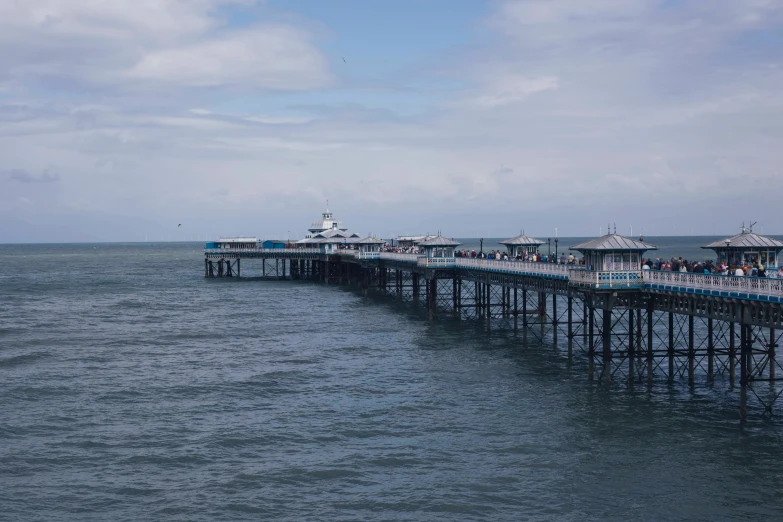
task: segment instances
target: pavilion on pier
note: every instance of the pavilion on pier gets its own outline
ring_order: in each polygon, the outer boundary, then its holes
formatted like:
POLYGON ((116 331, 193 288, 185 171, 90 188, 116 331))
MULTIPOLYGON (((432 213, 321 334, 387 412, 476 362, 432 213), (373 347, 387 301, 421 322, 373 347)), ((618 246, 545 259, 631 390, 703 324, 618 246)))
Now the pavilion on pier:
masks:
POLYGON ((522 235, 499 242, 501 244, 505 245, 508 251, 509 258, 513 258, 531 256, 538 253, 539 247, 545 242, 525 235, 522 232, 522 235))
POLYGON ((751 228, 747 228, 743 225, 741 233, 737 235, 717 241, 701 247, 705 249, 710 249, 716 252, 719 263, 726 263, 730 265, 742 265, 758 263, 762 266, 776 268, 780 266, 779 256, 783 248, 783 242, 778 240, 754 233, 751 228))
POLYGON ((337 220, 329 210, 328 205, 326 210, 322 215, 321 219, 314 221, 308 231, 310 232, 304 238, 296 242, 296 246, 302 248, 319 248, 325 253, 329 253, 338 249, 341 244, 343 249, 349 246, 353 246, 360 237, 358 234, 349 232, 342 221, 337 220))
POLYGON ((644 252, 657 249, 657 247, 640 240, 625 237, 618 234, 613 233, 581 243, 570 248, 583 254, 585 259, 585 266, 588 270, 601 271, 632 271, 641 270, 644 252))

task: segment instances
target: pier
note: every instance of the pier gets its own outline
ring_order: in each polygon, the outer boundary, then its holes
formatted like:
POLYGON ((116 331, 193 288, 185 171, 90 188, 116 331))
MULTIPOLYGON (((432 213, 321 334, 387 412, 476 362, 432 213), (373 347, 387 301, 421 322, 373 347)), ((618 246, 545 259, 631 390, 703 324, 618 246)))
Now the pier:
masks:
MULTIPOLYGON (((739 388, 739 416, 742 423, 747 419, 749 401, 754 401, 770 416, 782 390, 779 381, 783 376, 776 352, 783 336, 783 279, 651 270, 643 267, 643 253, 655 246, 611 233, 571 248, 584 254, 584 265, 457 257, 454 250, 460 243, 439 235, 422 237, 417 253, 382 252, 383 240, 371 237, 360 239, 335 225, 297 242, 282 244, 277 248, 264 248, 259 241, 239 244, 208 243, 205 252, 205 278, 243 277, 240 264, 244 259, 255 264, 253 276, 268 279, 307 280, 324 284, 350 286, 365 296, 373 292, 418 305, 430 320, 478 321, 489 331, 504 327, 520 334, 524 342, 563 342, 568 357, 585 356, 588 362, 588 379, 604 383, 625 381, 629 385, 664 380, 684 379, 693 387, 698 379, 712 382, 716 376, 723 376, 731 389, 739 388)), ((764 259, 777 265, 777 256, 783 249, 782 243, 770 246, 764 259)), ((522 248, 518 241, 506 241, 510 253, 522 248)), ((726 245, 726 258, 739 253, 726 245)))

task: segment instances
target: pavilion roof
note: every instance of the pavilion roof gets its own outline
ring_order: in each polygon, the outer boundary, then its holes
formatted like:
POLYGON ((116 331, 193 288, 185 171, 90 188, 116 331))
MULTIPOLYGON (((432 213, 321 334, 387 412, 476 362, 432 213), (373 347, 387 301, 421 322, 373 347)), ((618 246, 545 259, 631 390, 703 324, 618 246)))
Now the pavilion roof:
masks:
POLYGON ((438 236, 431 238, 419 243, 418 246, 425 247, 450 246, 457 246, 462 244, 452 239, 449 239, 439 235, 438 236))
POLYGON ((587 241, 571 247, 572 250, 582 251, 589 250, 612 251, 636 251, 655 250, 657 247, 640 240, 631 239, 617 234, 606 234, 606 235, 587 241))
POLYGON ((732 248, 783 248, 783 242, 775 239, 764 236, 748 231, 735 236, 711 243, 701 247, 707 249, 726 248, 726 242, 729 241, 729 247, 732 248))
POLYGON ((499 242, 500 244, 512 246, 539 246, 545 243, 544 242, 535 238, 530 237, 525 235, 522 235, 509 239, 504 240, 499 242))
POLYGON ((366 244, 364 245, 371 244, 384 244, 387 242, 386 241, 379 238, 374 238, 376 237, 368 236, 370 237, 363 238, 359 240, 355 241, 355 244, 366 244))

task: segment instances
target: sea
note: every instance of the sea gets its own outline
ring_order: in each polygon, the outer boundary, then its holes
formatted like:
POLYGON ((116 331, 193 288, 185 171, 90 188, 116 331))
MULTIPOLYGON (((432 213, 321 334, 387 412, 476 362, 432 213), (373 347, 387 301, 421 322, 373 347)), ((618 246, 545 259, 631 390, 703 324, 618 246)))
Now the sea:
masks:
MULTIPOLYGON (((567 357, 563 344, 524 342, 520 335, 468 321, 428 320, 419 308, 378 294, 362 297, 352 289, 309 282, 203 278, 203 243, 0 245, 0 520, 94 521, 157 520, 405 521, 782 520, 783 511, 783 417, 762 415, 757 407, 744 428, 738 421, 738 391, 721 378, 688 386, 687 379, 633 386, 590 382, 584 356, 567 357)), ((700 249, 705 237, 644 238, 660 247, 653 257, 709 258, 711 253, 700 249)), ((479 240, 461 240, 469 248, 479 240)))

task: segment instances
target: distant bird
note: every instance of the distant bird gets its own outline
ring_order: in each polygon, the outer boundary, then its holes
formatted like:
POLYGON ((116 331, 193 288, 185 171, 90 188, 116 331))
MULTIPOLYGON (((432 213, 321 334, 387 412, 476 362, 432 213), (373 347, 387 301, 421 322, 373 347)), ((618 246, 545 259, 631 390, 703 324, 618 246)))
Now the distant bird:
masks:
POLYGON ((345 62, 343 63, 347 63, 344 57, 342 57, 342 60, 345 62))
POLYGON ((181 222, 179 225, 178 223, 178 228, 181 227, 181 222))

